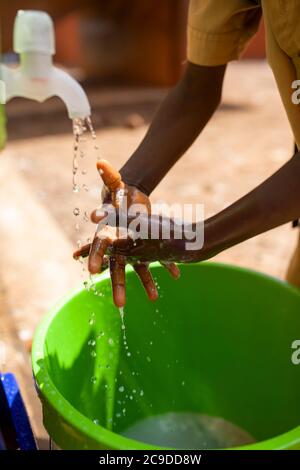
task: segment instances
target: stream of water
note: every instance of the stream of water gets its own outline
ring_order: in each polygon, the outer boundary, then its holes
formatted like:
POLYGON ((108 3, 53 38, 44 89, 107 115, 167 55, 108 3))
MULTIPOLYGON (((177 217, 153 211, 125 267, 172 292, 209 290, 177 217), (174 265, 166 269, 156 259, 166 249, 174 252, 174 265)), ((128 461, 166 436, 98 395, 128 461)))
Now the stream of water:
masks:
MULTIPOLYGON (((92 143, 95 162, 99 159, 99 148, 96 141, 96 134, 92 122, 91 117, 84 119, 80 119, 78 118, 73 120, 73 134, 74 138, 73 149, 72 172, 72 191, 78 198, 75 206, 73 209, 73 215, 75 219, 75 232, 79 235, 82 230, 82 223, 87 223, 90 219, 89 212, 80 202, 80 195, 82 192, 89 193, 89 187, 87 183, 87 170, 85 165, 87 165, 86 156, 90 151, 88 144, 92 143)), ((78 249, 83 245, 92 242, 91 238, 89 236, 83 241, 78 235, 77 244, 78 249)), ((84 259, 79 260, 82 265, 82 276, 86 278, 87 271, 84 259)), ((90 278, 88 284, 90 288, 93 284, 90 278)))

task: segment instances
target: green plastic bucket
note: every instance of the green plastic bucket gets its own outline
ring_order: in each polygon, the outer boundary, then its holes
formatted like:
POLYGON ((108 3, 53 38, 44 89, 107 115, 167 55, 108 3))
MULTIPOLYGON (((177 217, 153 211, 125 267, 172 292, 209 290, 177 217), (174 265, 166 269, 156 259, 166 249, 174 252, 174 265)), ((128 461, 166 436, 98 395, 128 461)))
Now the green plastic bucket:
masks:
POLYGON ((300 291, 281 281, 245 269, 213 263, 181 265, 181 278, 175 282, 161 266, 155 265, 152 270, 159 286, 160 298, 155 304, 148 301, 134 272, 129 269, 127 279, 127 304, 125 308, 126 341, 128 349, 125 348, 119 310, 112 304, 109 274, 105 272, 96 279, 97 295, 83 288, 63 299, 43 320, 35 335, 32 357, 34 375, 43 409, 44 424, 54 442, 62 449, 151 449, 159 447, 123 437, 122 432, 132 424, 146 417, 171 412, 189 412, 221 417, 242 428, 255 437, 257 443, 240 447, 250 449, 300 449, 300 367, 292 362, 292 343, 300 337, 300 291))

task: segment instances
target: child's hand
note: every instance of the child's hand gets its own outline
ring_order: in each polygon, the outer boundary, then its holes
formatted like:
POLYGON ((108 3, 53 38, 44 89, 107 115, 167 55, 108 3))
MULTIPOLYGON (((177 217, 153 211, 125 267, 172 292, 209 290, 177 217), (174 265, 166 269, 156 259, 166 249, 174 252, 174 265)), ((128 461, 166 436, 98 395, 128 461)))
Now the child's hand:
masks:
MULTIPOLYGON (((130 260, 124 254, 131 248, 138 248, 131 246, 132 239, 128 240, 122 238, 121 229, 106 225, 101 227, 101 223, 110 211, 120 208, 126 196, 127 210, 134 204, 138 204, 147 218, 150 213, 151 207, 149 198, 135 187, 126 185, 121 179, 120 173, 116 170, 105 160, 101 160, 96 164, 105 186, 102 195, 104 204, 90 215, 93 222, 99 224, 92 244, 84 247, 74 253, 75 258, 82 256, 89 256, 88 267, 91 274, 99 273, 103 264, 103 260, 108 261, 110 269, 113 291, 114 302, 119 307, 124 306, 126 301, 125 288, 125 267, 126 263, 131 262, 135 270, 142 282, 150 300, 156 300, 158 296, 157 289, 148 267, 148 260, 140 261, 140 256, 130 256, 130 260), (124 245, 127 244, 127 250, 124 245)), ((179 277, 179 268, 173 263, 164 263, 165 266, 174 278, 179 277)), ((127 252, 132 255, 132 250, 127 252)))

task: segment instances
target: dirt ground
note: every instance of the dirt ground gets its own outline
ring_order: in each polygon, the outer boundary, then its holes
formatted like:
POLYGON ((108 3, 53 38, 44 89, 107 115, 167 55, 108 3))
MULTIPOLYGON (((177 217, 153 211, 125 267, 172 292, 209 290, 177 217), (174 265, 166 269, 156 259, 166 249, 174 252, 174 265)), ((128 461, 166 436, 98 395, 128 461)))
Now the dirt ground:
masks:
MULTIPOLYGON (((231 64, 226 75, 222 106, 201 135, 181 160, 170 172, 153 194, 152 201, 192 203, 204 203, 206 217, 222 209, 253 188, 280 167, 292 155, 293 139, 270 69, 265 62, 243 62, 231 64)), ((34 195, 50 212, 59 223, 75 247, 79 239, 84 241, 93 231, 92 223, 84 221, 84 212, 98 204, 100 187, 95 167, 96 156, 89 142, 85 157, 80 160, 79 181, 90 189, 87 193, 83 188, 79 194, 73 194, 71 189, 73 140, 70 123, 66 117, 62 105, 55 100, 41 106, 34 104, 15 101, 8 105, 9 132, 10 140, 8 146, 16 165, 16 170, 22 173, 31 186, 34 195), (72 212, 76 206, 80 209, 80 215, 75 217, 72 212), (80 229, 76 232, 74 224, 80 221, 80 229)), ((142 139, 150 120, 166 91, 146 89, 96 89, 88 91, 93 109, 93 120, 96 128, 100 155, 118 167, 124 163, 142 139), (133 113, 138 113, 145 123, 134 128, 128 127, 128 117, 133 113)), ((297 231, 287 225, 250 240, 219 255, 214 259, 248 267, 284 278, 288 261, 296 242, 297 231)), ((32 227, 32 237, 39 236, 44 227, 32 227)))

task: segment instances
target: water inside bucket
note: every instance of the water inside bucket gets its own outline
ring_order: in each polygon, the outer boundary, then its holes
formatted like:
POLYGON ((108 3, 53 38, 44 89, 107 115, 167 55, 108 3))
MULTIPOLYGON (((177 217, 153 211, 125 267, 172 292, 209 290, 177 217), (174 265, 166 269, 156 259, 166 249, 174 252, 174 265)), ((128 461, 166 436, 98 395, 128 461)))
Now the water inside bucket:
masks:
POLYGON ((121 433, 123 436, 157 446, 181 449, 213 449, 233 447, 254 443, 255 439, 246 431, 240 427, 222 418, 194 413, 168 413, 149 417, 135 423, 121 433))

